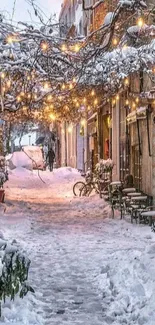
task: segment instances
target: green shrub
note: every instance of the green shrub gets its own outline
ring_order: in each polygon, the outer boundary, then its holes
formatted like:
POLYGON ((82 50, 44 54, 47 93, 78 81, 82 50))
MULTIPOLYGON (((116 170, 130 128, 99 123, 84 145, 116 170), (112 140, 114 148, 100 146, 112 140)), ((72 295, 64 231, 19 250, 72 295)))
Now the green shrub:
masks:
POLYGON ((5 302, 5 301, 7 297, 13 300, 17 295, 22 298, 26 295, 29 291, 34 292, 33 288, 27 284, 28 277, 28 273, 30 265, 30 260, 21 252, 17 246, 12 243, 13 244, 9 244, 6 240, 0 239, 0 318, 1 316, 1 302, 5 302))

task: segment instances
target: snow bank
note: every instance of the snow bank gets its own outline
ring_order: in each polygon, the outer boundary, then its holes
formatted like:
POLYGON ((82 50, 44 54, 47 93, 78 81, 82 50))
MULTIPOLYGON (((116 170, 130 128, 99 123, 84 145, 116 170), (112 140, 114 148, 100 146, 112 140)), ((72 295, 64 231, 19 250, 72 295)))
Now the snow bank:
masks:
POLYGON ((20 177, 22 179, 26 179, 24 178, 31 175, 32 177, 34 176, 32 172, 32 171, 29 170, 23 167, 18 167, 13 170, 9 172, 9 174, 14 176, 16 177, 20 177))
POLYGON ((74 179, 76 177, 80 177, 80 172, 79 174, 78 170, 75 169, 70 167, 62 167, 53 171, 53 175, 57 178, 72 179, 74 179))

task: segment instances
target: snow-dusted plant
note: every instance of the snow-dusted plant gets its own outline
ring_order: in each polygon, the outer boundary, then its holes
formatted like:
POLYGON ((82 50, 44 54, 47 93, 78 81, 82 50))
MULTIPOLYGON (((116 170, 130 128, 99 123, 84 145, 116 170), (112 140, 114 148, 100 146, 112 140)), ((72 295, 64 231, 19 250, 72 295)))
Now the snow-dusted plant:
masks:
POLYGON ((5 169, 5 158, 4 156, 0 156, 0 188, 4 186, 3 185, 8 179, 8 173, 5 169))
POLYGON ((0 187, 3 187, 3 185, 8 179, 8 173, 4 171, 0 171, 0 187))
POLYGON ((11 298, 9 299, 14 300, 15 296, 19 295, 20 298, 23 298, 30 290, 30 292, 34 292, 33 288, 27 284, 28 277, 28 273, 30 265, 30 261, 19 249, 14 243, 10 244, 5 240, 1 238, 0 239, 0 318, 1 316, 1 302, 5 303, 6 299, 7 298, 11 298))
POLYGON ((109 173, 113 171, 112 170, 114 166, 114 164, 112 160, 110 159, 105 160, 101 159, 99 162, 98 164, 97 162, 95 169, 97 173, 101 174, 101 175, 105 173, 109 173))

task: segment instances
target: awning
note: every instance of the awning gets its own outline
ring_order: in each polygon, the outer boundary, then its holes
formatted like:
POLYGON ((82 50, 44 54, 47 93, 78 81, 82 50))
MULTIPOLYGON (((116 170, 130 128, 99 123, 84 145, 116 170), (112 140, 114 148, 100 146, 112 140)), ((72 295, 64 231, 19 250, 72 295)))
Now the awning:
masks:
POLYGON ((145 107, 141 107, 127 115, 126 119, 129 125, 130 124, 136 122, 136 121, 141 119, 145 119, 147 114, 146 115, 147 109, 146 105, 145 107))
POLYGON ((147 107, 141 107, 137 109, 137 119, 145 119, 146 117, 147 107))
POLYGON ((130 124, 136 122, 137 118, 136 115, 136 111, 132 111, 134 112, 129 113, 126 118, 126 119, 129 125, 130 124))

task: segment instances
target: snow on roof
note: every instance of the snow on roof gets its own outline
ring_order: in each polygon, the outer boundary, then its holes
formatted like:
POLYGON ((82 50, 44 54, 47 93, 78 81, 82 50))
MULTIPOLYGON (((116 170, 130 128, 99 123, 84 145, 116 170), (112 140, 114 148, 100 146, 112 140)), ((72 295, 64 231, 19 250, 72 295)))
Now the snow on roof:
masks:
POLYGON ((112 22, 114 15, 114 13, 112 12, 108 12, 104 19, 104 25, 108 25, 112 22))

